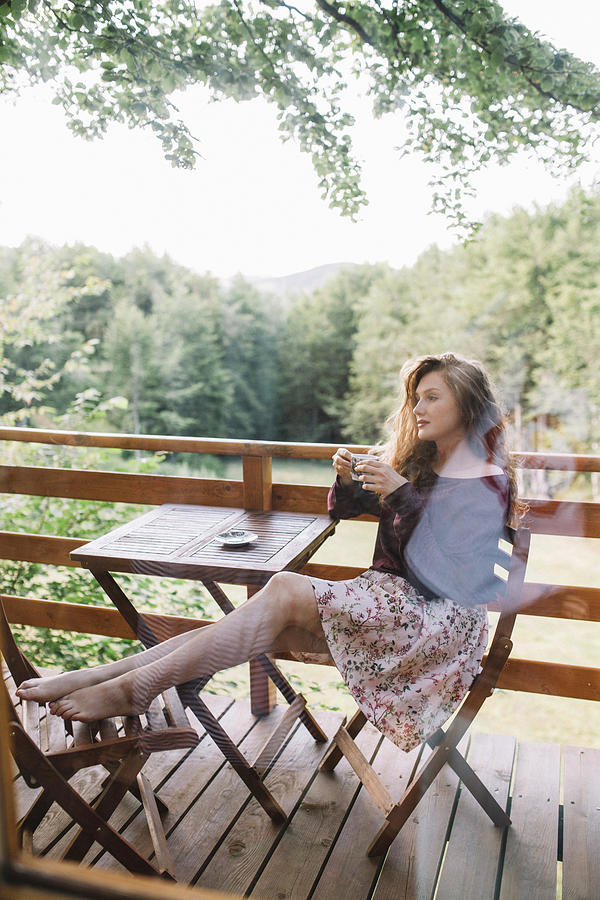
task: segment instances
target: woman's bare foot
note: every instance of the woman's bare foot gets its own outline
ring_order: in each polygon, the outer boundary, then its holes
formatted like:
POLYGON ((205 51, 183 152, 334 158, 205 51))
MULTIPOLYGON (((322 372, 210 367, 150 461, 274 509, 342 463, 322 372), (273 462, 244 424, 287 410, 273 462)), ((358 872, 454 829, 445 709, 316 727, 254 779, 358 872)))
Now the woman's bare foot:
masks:
POLYGON ((84 722, 90 722, 114 715, 136 715, 146 711, 147 705, 139 690, 135 686, 135 673, 127 673, 121 676, 75 690, 51 702, 50 707, 51 714, 84 722))
POLYGON ((190 641, 196 639, 198 633, 196 629, 175 636, 145 651, 128 656, 116 661, 89 668, 43 678, 34 678, 23 681, 17 690, 17 694, 21 699, 35 700, 41 703, 52 701, 78 690, 113 679, 148 664, 161 658, 190 641))
POLYGON ((108 676, 103 665, 102 666, 63 673, 55 676, 29 679, 21 683, 16 692, 21 699, 33 700, 43 703, 58 699, 68 693, 103 682, 108 676))

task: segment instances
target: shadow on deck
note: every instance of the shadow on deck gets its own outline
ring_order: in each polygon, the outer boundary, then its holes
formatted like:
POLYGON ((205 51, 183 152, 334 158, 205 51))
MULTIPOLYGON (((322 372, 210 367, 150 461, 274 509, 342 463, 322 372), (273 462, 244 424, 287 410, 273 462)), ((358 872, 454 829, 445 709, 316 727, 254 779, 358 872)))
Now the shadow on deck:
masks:
MULTIPOLYGON (((369 860, 364 851, 382 822, 380 816, 344 759, 333 775, 316 771, 325 746, 316 744, 302 725, 293 731, 264 778, 290 818, 282 828, 274 826, 197 722, 202 739, 196 749, 153 754, 144 771, 170 809, 164 823, 178 881, 235 894, 262 898, 310 900, 393 900, 431 898, 554 900, 558 896, 588 900, 596 896, 600 882, 600 751, 546 744, 518 742, 510 736, 475 734, 467 751, 470 764, 510 813, 514 823, 509 830, 495 828, 446 767, 391 847, 385 859, 369 860)), ((246 702, 207 694, 205 700, 247 757, 257 751, 285 709, 278 707, 266 718, 255 720, 246 702)), ((413 755, 403 753, 368 726, 357 741, 378 772, 384 774, 392 796, 400 795, 410 771, 413 755)), ((55 806, 35 833, 34 852, 58 858, 70 838, 69 821, 55 806)), ((141 807, 129 793, 111 820, 138 849, 151 854, 152 846, 141 807)), ((86 770, 71 782, 90 800, 98 790, 98 771, 86 770)), ((122 867, 95 845, 85 860, 97 869, 122 867)), ((19 815, 29 806, 34 793, 16 776, 15 793, 19 815)), ((322 712, 316 716, 330 736, 342 721, 340 713, 322 712)))

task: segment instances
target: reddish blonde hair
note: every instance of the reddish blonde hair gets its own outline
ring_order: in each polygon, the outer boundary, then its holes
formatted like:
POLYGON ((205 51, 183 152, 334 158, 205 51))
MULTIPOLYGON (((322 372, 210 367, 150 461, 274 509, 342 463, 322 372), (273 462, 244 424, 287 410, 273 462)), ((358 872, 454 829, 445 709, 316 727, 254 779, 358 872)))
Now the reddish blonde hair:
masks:
POLYGON ((439 371, 453 394, 461 413, 466 434, 474 452, 487 462, 501 467, 507 474, 510 484, 510 520, 516 519, 519 512, 516 480, 506 445, 506 432, 503 414, 495 398, 490 380, 483 365, 479 361, 466 359, 452 353, 437 354, 408 361, 402 368, 403 394, 401 405, 387 420, 390 436, 386 443, 378 448, 379 455, 399 473, 418 486, 428 486, 434 479, 433 463, 436 455, 435 442, 419 440, 413 410, 417 403, 416 390, 421 379, 430 372, 439 371))

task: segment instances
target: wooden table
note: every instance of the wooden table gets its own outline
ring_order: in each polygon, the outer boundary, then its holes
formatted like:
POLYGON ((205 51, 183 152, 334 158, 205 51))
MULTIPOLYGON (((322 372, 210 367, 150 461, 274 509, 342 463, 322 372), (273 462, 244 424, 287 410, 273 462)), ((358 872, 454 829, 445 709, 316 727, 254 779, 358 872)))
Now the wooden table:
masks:
MULTIPOLYGON (((162 637, 153 631, 110 573, 117 572, 171 577, 195 580, 203 583, 226 614, 235 608, 217 582, 261 587, 277 572, 299 570, 336 528, 329 516, 174 504, 165 504, 71 552, 71 557, 90 570, 146 648, 157 644, 162 637), (254 532, 258 537, 256 541, 242 548, 223 547, 216 538, 219 533, 232 528, 254 532)), ((177 686, 182 702, 191 709, 226 757, 273 820, 284 821, 286 814, 263 783, 262 777, 274 755, 298 717, 317 741, 327 741, 327 736, 306 708, 304 698, 295 691, 266 653, 257 660, 290 705, 282 721, 267 741, 252 764, 247 761, 199 696, 209 677, 177 686)))

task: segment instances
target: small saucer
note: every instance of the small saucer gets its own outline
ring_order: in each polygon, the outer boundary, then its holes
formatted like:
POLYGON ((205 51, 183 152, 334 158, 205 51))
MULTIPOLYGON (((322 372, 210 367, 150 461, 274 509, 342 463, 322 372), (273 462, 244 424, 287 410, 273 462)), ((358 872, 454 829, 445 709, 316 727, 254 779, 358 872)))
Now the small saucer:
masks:
POLYGON ((216 535, 215 540, 224 547, 243 547, 253 542, 258 538, 257 534, 241 529, 231 529, 216 535))

